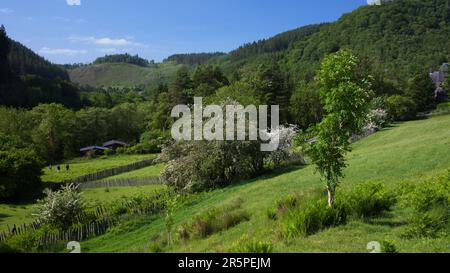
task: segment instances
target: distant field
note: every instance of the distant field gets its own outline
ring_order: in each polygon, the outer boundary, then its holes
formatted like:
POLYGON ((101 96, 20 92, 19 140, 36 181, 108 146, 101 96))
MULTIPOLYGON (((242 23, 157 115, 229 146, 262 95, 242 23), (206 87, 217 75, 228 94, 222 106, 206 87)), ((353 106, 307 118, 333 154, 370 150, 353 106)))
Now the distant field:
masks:
POLYGON ((159 83, 167 83, 171 82, 180 66, 170 62, 166 62, 153 65, 146 67, 142 67, 135 65, 124 63, 113 63, 99 64, 80 67, 69 71, 70 79, 75 82, 96 87, 103 86, 128 87, 133 87, 139 85, 156 85, 159 83))
POLYGON ((55 165, 51 171, 47 168, 44 168, 44 174, 41 179, 45 182, 52 182, 56 183, 61 182, 79 177, 85 175, 97 172, 103 170, 117 167, 126 165, 143 160, 156 158, 157 155, 120 155, 116 156, 106 157, 95 158, 97 159, 78 158, 61 164, 61 172, 57 173, 55 165), (70 171, 67 173, 65 170, 65 165, 67 162, 70 166, 70 171))
POLYGON ((159 177, 161 172, 164 168, 166 164, 159 164, 151 166, 145 168, 125 173, 103 179, 101 181, 111 180, 118 179, 138 179, 154 177, 159 177))

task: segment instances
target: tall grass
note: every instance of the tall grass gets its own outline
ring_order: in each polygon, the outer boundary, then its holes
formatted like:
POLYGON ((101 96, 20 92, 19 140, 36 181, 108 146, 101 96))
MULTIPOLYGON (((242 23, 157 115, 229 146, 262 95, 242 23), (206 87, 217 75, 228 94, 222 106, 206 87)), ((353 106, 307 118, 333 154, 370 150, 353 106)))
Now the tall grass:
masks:
POLYGON ((210 235, 233 227, 243 221, 248 221, 250 218, 249 214, 241 208, 242 203, 242 199, 236 199, 230 204, 215 208, 209 209, 194 217, 193 221, 183 224, 178 230, 178 234, 181 239, 186 240, 190 238, 204 238, 210 236, 210 235))

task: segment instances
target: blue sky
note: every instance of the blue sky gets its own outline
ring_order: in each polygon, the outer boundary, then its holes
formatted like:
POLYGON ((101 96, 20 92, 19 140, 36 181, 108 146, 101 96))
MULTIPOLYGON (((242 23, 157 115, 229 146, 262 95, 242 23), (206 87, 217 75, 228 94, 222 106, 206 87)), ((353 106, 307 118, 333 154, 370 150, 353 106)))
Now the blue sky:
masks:
POLYGON ((0 24, 4 24, 10 37, 21 42, 49 60, 56 63, 91 62, 97 57, 107 54, 128 52, 159 61, 170 55, 177 53, 223 51, 227 52, 245 43, 269 37, 284 31, 308 24, 334 21, 344 13, 366 4, 366 0, 199 0, 41 0, 37 1, 23 0, 1 0, 0 5, 0 24))

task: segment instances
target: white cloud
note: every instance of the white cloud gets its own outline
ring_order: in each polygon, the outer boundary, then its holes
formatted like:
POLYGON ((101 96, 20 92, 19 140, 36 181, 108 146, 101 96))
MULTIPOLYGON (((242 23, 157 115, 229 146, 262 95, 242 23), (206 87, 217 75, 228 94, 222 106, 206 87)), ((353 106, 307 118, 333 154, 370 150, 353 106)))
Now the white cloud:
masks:
POLYGON ((0 13, 9 14, 14 12, 14 10, 7 8, 2 8, 1 10, 0 8, 0 13))
POLYGON ((50 55, 55 55, 72 56, 85 54, 88 52, 85 50, 65 49, 54 49, 46 47, 43 47, 40 51, 40 53, 50 55))
POLYGON ((115 48, 102 48, 97 50, 100 52, 107 53, 111 53, 119 51, 115 48))
POLYGON ((67 4, 71 6, 80 6, 81 4, 81 0, 66 0, 67 4))
POLYGON ((80 42, 88 44, 93 44, 101 46, 131 46, 147 48, 149 46, 141 43, 138 43, 128 39, 121 38, 117 39, 110 38, 108 37, 98 38, 91 36, 89 37, 71 36, 70 35, 69 40, 72 42, 80 42))

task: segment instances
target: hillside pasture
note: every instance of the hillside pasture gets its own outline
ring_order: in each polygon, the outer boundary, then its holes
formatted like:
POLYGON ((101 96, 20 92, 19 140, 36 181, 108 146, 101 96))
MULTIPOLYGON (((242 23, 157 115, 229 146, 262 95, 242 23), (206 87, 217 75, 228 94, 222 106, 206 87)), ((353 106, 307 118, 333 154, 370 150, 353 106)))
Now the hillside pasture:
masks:
MULTIPOLYGON (((276 252, 367 252, 367 244, 371 241, 394 240, 400 252, 449 252, 448 244, 450 237, 418 239, 406 239, 401 236, 409 211, 395 206, 393 211, 369 222, 361 221, 352 221, 345 225, 328 229, 309 237, 286 240, 280 238, 278 223, 267 218, 267 211, 274 208, 278 200, 286 198, 290 194, 301 192, 307 193, 315 188, 323 188, 319 175, 315 173, 313 166, 290 168, 285 173, 267 175, 244 183, 198 195, 194 200, 174 212, 174 226, 178 227, 192 220, 195 216, 209 208, 226 204, 237 198, 242 198, 243 202, 242 207, 251 215, 249 220, 227 230, 212 235, 206 238, 194 239, 165 248, 165 252, 228 252, 235 242, 245 236, 272 243, 276 252)), ((392 189, 404 181, 416 183, 447 172, 450 165, 450 114, 422 120, 400 123, 358 142, 353 145, 354 150, 349 156, 348 164, 342 184, 343 189, 350 189, 356 185, 368 181, 381 182, 392 189)), ((152 238, 156 238, 165 232, 164 216, 150 222, 144 216, 134 220, 134 229, 125 233, 117 234, 106 234, 83 243, 84 250, 92 252, 152 252, 152 238)))

